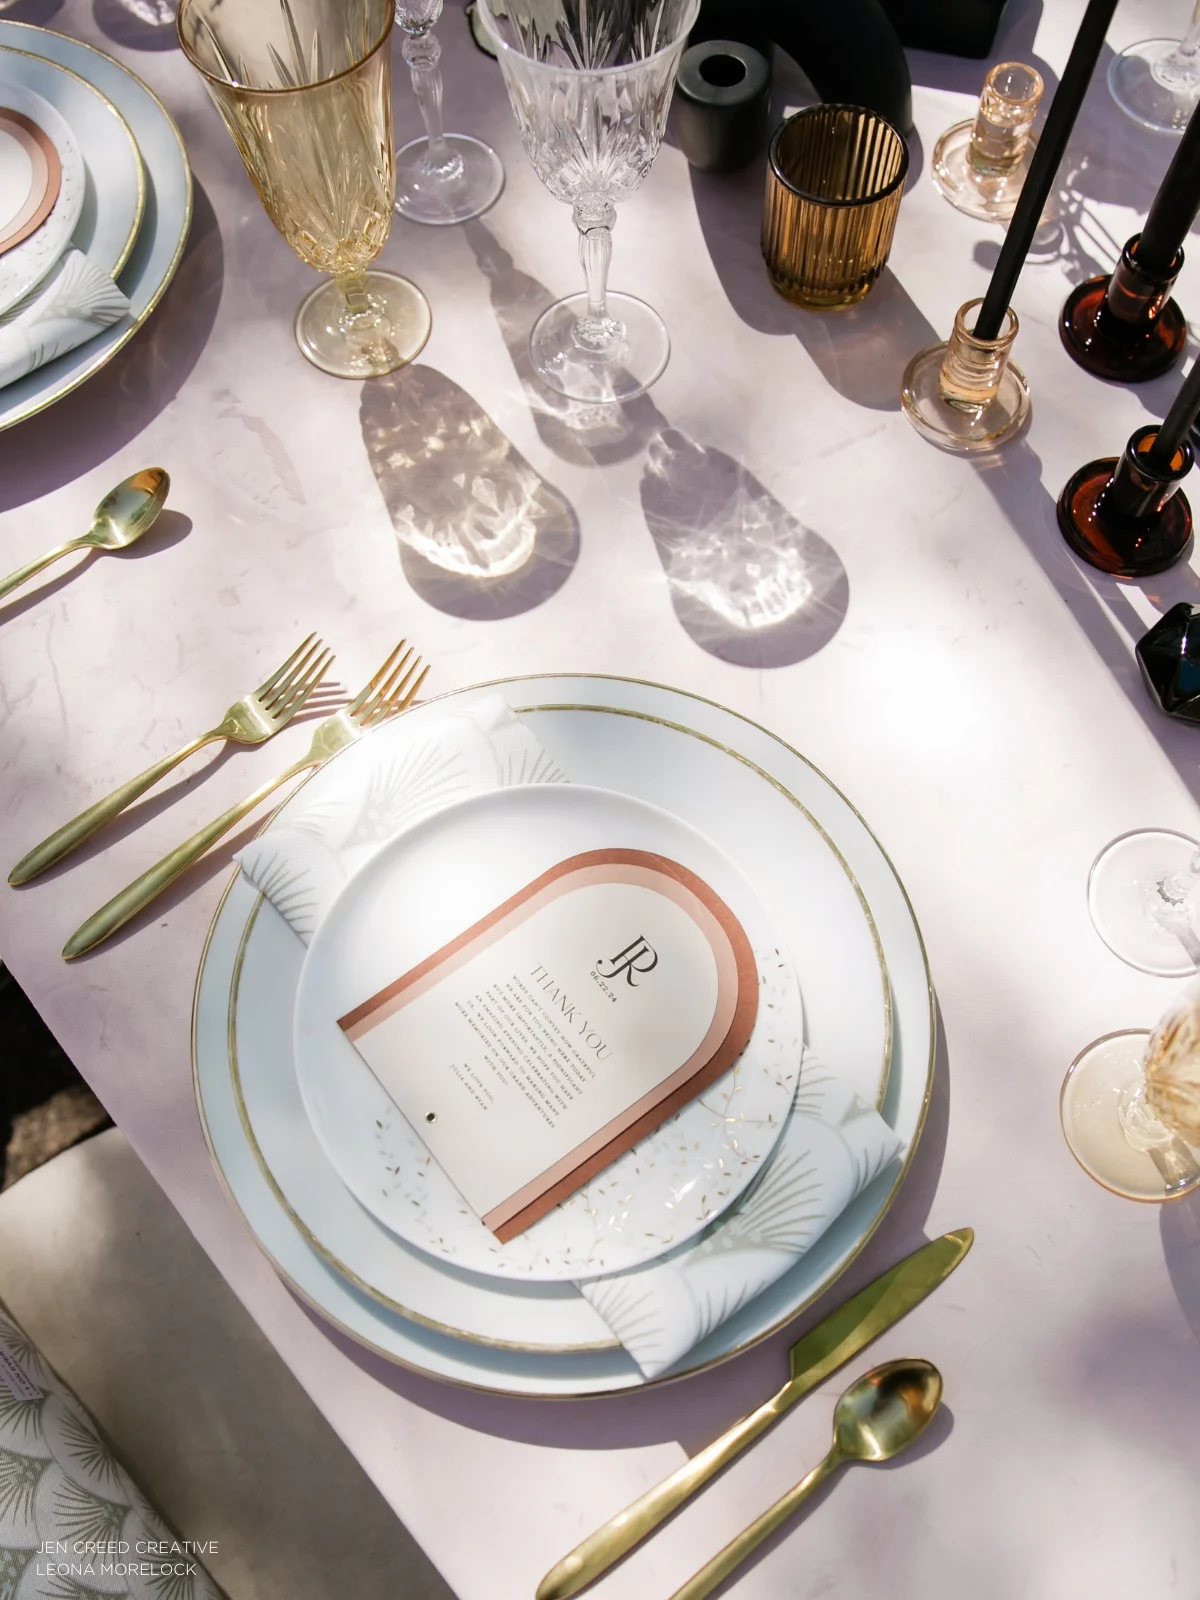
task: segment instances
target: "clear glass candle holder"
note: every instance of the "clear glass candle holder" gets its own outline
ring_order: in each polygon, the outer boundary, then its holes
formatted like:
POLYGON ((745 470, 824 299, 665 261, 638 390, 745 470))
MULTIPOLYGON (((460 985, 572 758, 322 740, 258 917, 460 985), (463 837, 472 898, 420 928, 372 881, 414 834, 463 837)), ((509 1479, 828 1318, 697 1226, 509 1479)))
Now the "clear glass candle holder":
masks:
POLYGON ((1035 69, 1014 61, 995 65, 988 74, 975 118, 960 122, 947 129, 933 149, 932 178, 944 197, 959 210, 978 219, 1004 221, 1011 219, 1037 145, 1031 131, 1045 86, 1035 69))
POLYGON ((902 380, 901 401, 910 423, 929 441, 954 453, 982 453, 999 447, 1021 429, 1029 415, 1030 399, 1027 382, 1010 355, 1020 324, 1010 307, 998 338, 979 340, 972 330, 982 298, 966 302, 957 312, 950 340, 922 351, 909 363, 902 380))

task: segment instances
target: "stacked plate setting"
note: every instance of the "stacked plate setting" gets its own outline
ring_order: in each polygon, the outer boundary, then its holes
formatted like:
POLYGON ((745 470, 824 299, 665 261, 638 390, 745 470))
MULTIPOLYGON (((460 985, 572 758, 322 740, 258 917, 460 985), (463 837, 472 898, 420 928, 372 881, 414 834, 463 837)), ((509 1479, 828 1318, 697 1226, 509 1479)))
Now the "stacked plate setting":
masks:
MULTIPOLYGON (((556 1251, 511 1251, 504 1263, 487 1257, 482 1223, 447 1234, 437 1218, 406 1217, 414 1199, 398 1187, 389 1196, 368 1176, 373 1155, 353 1148, 356 1126, 376 1125, 383 1139, 415 1139, 398 1112, 388 1126, 386 1097, 358 1117, 342 1115, 335 1084, 325 1085, 327 1114, 308 1120, 322 1093, 320 1055, 304 1060, 304 944, 240 874, 226 890, 203 953, 194 1006, 193 1055, 198 1100, 214 1164, 255 1238, 296 1293, 351 1337, 397 1363, 471 1387, 528 1395, 571 1396, 642 1387, 648 1381, 572 1281, 634 1262, 581 1262, 558 1223, 556 1251), (347 1143, 342 1153, 335 1144, 339 1120, 347 1143), (364 1181, 349 1183, 359 1160, 364 1181)), ((731 711, 674 690, 614 678, 547 676, 481 686, 422 705, 403 719, 413 727, 500 693, 572 783, 665 818, 661 826, 704 836, 748 884, 804 987, 804 1040, 899 1135, 905 1154, 863 1192, 789 1271, 691 1350, 667 1377, 699 1371, 748 1347, 787 1321, 825 1289, 861 1249, 891 1202, 918 1141, 932 1082, 934 1039, 932 993, 921 939, 905 893, 874 837, 848 801, 793 749, 731 711)), ((351 783, 370 736, 318 773, 279 813, 278 824, 351 783)), ((370 867, 351 880, 326 920, 352 917, 369 931, 373 908, 370 867)), ((793 1062, 764 1064, 762 1085, 784 1080, 793 1062)), ((736 1184, 724 1203, 737 1206, 736 1184)))
POLYGON ((163 294, 183 254, 192 214, 191 174, 180 137, 172 119, 148 88, 114 59, 80 42, 49 30, 0 18, 0 241, 34 203, 40 172, 35 146, 39 132, 61 169, 54 203, 36 226, 0 255, 0 317, 7 316, 44 283, 69 249, 78 249, 97 270, 115 282, 131 303, 126 316, 89 340, 0 389, 0 430, 34 415, 77 386, 107 362, 141 326, 163 294))

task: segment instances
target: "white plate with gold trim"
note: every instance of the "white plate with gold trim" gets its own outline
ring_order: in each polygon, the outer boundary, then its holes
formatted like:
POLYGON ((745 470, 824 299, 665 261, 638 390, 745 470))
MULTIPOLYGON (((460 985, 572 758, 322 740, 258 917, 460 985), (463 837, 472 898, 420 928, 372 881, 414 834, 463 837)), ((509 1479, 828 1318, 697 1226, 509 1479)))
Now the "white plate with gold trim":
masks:
POLYGON ((0 48, 53 64, 82 81, 75 92, 88 95, 88 117, 96 114, 96 104, 109 103, 103 147, 83 141, 84 163, 91 163, 95 187, 90 186, 74 239, 88 257, 107 272, 116 271, 120 288, 131 299, 129 314, 99 335, 0 390, 0 430, 36 414, 73 389, 102 367, 137 331, 161 299, 182 257, 192 217, 191 173, 178 130, 160 102, 140 79, 106 54, 64 34, 0 17, 0 48), (136 156, 141 195, 131 192, 126 179, 131 144, 136 156), (125 217, 131 204, 138 208, 132 229, 125 217))
MULTIPOLYGON (((732 862, 701 833, 659 807, 611 790, 557 782, 504 787, 449 805, 392 840, 340 891, 315 934, 302 970, 294 1014, 295 1071, 308 1116, 329 1163, 366 1210, 406 1242, 463 1270, 533 1282, 570 1282, 637 1267, 695 1236, 742 1194, 775 1146, 791 1109, 803 1048, 803 1011, 790 960, 781 954, 760 898, 732 862), (335 1020, 439 949, 556 864, 589 849, 631 848, 668 858, 697 874, 729 908, 753 947, 760 980, 756 1026, 740 1059, 711 1086, 524 1232, 503 1245, 467 1203, 335 1020)), ((328 774, 344 797, 358 791, 364 739, 355 760, 341 760, 328 774)), ((274 1172, 298 1212, 312 1191, 308 1174, 292 1188, 274 1172)), ((371 736, 374 743, 409 731, 395 723, 371 736)), ((373 767, 385 756, 368 750, 373 767)))
MULTIPOLYGON (((865 1191, 794 1268, 691 1352, 670 1377, 708 1367, 763 1338, 810 1303, 857 1255, 883 1215, 907 1166, 923 1123, 931 1085, 934 1042, 932 996, 921 940, 904 891, 873 835, 847 800, 799 754, 765 730, 730 711, 676 690, 600 676, 554 676, 509 681, 500 687, 571 776, 643 795, 694 822, 743 866, 804 973, 809 1043, 868 1099, 876 1100, 906 1145, 906 1156, 865 1191), (850 964, 830 960, 826 925, 800 898, 815 869, 817 904, 828 905, 848 890, 860 920, 862 943, 850 964), (787 829, 789 854, 772 857, 770 841, 787 829), (812 833, 820 841, 826 867, 801 844, 812 833), (725 840, 732 818, 738 825, 732 849, 725 840)), ((199 974, 194 1019, 194 1060, 199 1103, 216 1168, 259 1243, 297 1294, 350 1336, 397 1363, 467 1386, 534 1395, 574 1395, 637 1387, 646 1382, 590 1306, 568 1285, 507 1284, 455 1271, 398 1242, 345 1193, 337 1240, 318 1241, 286 1204, 267 1162, 305 1138, 318 1158, 285 1047, 303 951, 291 930, 243 879, 234 877, 214 921, 199 974), (277 1009, 258 1004, 270 992, 277 1009)), ((409 715, 437 717, 443 708, 435 701, 409 715)), ((485 687, 460 692, 463 699, 491 692, 485 687)))
MULTIPOLYGON (((59 162, 58 191, 50 211, 33 231, 0 256, 0 315, 11 309, 45 277, 67 248, 83 208, 86 180, 84 162, 75 132, 54 102, 59 97, 54 93, 64 75, 50 64, 0 49, 0 106, 26 118, 53 147, 59 162)), ((36 192, 39 199, 48 192, 44 182, 36 192)))

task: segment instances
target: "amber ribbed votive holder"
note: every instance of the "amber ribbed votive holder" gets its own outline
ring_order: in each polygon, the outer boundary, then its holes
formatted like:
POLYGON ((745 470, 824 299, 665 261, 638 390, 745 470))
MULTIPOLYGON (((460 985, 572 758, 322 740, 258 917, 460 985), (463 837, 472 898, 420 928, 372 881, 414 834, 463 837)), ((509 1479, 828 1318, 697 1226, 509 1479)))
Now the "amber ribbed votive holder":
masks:
POLYGON ((778 127, 770 145, 761 246, 772 285, 786 298, 809 309, 837 309, 860 302, 884 268, 889 254, 909 160, 905 139, 887 121, 869 109, 843 104, 822 104, 798 112, 778 127))

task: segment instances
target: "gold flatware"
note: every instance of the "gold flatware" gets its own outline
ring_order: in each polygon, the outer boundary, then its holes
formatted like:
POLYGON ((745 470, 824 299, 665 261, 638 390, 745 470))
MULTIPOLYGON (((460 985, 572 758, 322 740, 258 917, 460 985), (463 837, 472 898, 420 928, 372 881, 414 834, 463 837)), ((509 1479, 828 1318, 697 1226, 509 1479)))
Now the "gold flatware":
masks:
POLYGON ((280 786, 299 774, 319 766, 366 731, 406 710, 417 694, 429 670, 402 640, 371 680, 351 702, 316 727, 308 754, 239 802, 162 859, 85 921, 67 942, 62 952, 64 959, 74 959, 102 942, 154 899, 190 865, 280 786))
POLYGON ((24 885, 71 852, 187 758, 212 742, 223 741, 248 745, 263 743, 284 727, 302 706, 333 658, 317 635, 312 633, 262 685, 230 706, 219 723, 92 805, 28 852, 12 869, 7 880, 12 886, 24 885))
POLYGON ((46 567, 65 556, 84 549, 95 549, 107 552, 126 548, 138 540, 156 520, 166 499, 170 484, 169 475, 162 468, 147 468, 129 477, 106 495, 96 508, 88 532, 57 546, 0 581, 0 600, 46 567))
POLYGON ((755 1548, 774 1533, 832 1474, 851 1461, 874 1463, 890 1460, 915 1443, 929 1426, 942 1400, 942 1377, 934 1365, 918 1358, 908 1358, 881 1364, 851 1385, 838 1400, 834 1415, 834 1443, 827 1456, 784 1496, 739 1534, 671 1596, 669 1600, 703 1600, 748 1557, 755 1548))
POLYGON ((955 1269, 973 1245, 974 1230, 963 1227, 924 1245, 872 1282, 830 1314, 791 1348, 790 1379, 775 1395, 593 1533, 548 1572, 536 1591, 536 1600, 563 1600, 588 1586, 664 1522, 694 1494, 772 1426, 791 1407, 919 1303, 955 1269))

